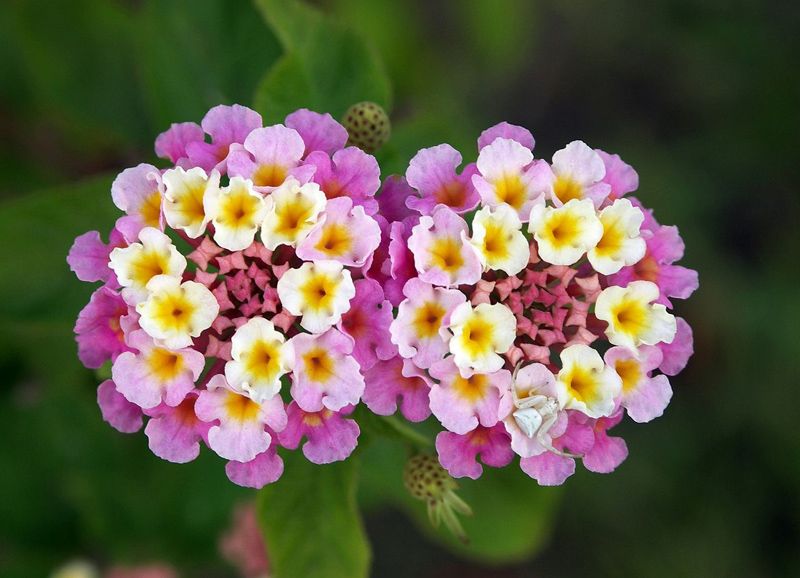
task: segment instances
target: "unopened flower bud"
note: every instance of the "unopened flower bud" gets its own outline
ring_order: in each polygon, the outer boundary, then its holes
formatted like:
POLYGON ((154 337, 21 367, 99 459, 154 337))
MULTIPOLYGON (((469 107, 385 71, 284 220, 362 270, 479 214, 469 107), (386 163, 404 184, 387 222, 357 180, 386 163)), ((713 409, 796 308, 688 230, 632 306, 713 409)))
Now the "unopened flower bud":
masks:
POLYGON ((388 141, 391 131, 390 119, 384 109, 374 102, 364 101, 351 106, 345 114, 342 125, 347 129, 349 137, 348 145, 356 146, 369 153, 376 151, 388 141))

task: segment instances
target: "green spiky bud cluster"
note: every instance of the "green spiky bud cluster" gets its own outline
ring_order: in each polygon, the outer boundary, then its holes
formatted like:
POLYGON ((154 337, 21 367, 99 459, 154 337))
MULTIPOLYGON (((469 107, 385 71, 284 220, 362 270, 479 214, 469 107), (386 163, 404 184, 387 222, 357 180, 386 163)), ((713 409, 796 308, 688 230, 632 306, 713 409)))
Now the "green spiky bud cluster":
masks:
POLYGON ((471 509, 456 493, 458 484, 439 463, 436 457, 426 454, 417 454, 409 459, 404 470, 404 485, 413 497, 426 502, 429 518, 433 526, 437 527, 443 522, 453 534, 463 542, 467 542, 467 537, 456 514, 472 515, 471 509))
POLYGON ((353 105, 346 111, 342 124, 347 129, 349 137, 347 145, 356 146, 369 153, 373 153, 386 143, 390 137, 391 127, 389 117, 383 108, 374 102, 365 101, 353 105))

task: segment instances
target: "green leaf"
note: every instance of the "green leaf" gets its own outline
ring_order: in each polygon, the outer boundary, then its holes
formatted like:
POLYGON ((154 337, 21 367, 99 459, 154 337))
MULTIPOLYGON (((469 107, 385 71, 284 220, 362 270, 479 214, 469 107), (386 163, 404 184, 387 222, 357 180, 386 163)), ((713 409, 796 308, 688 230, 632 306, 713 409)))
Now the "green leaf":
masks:
POLYGON ((279 481, 264 488, 259 495, 259 517, 269 550, 270 561, 276 578, 359 578, 368 576, 370 552, 356 503, 357 459, 353 457, 345 461, 322 466, 311 464, 298 451, 285 454, 285 472, 279 481))
POLYGON ((408 449, 395 441, 379 439, 364 449, 361 458, 371 467, 363 469, 360 496, 365 508, 374 509, 391 504, 404 510, 412 517, 424 534, 460 555, 488 564, 507 564, 530 558, 546 545, 557 512, 561 494, 560 488, 543 488, 521 471, 517 462, 501 469, 484 467, 484 473, 478 480, 460 479, 458 494, 473 509, 473 516, 460 518, 470 542, 464 545, 442 528, 437 530, 431 526, 424 503, 413 498, 403 486, 402 475, 408 449))
POLYGON ((191 120, 198 121, 213 105, 238 103, 249 105, 258 82, 281 54, 277 39, 263 23, 250 0, 212 0, 201 2, 190 0, 147 0, 139 14, 138 61, 148 103, 156 130, 163 130, 172 122, 191 120))
POLYGON ((292 0, 255 0, 264 17, 282 44, 286 54, 262 80, 256 92, 255 105, 268 122, 280 122, 288 113, 302 107, 330 113, 340 118, 351 104, 366 100, 373 101, 388 109, 391 103, 390 85, 382 64, 373 48, 359 35, 341 23, 331 20, 315 9, 301 2, 292 0))
POLYGON ((0 203, 0 244, 3 248, 3 274, 0 278, 0 318, 5 320, 36 321, 73 320, 93 289, 91 285, 79 282, 68 268, 66 256, 75 237, 89 230, 99 230, 105 236, 120 213, 111 201, 110 188, 112 177, 104 176, 80 183, 37 192, 0 203))

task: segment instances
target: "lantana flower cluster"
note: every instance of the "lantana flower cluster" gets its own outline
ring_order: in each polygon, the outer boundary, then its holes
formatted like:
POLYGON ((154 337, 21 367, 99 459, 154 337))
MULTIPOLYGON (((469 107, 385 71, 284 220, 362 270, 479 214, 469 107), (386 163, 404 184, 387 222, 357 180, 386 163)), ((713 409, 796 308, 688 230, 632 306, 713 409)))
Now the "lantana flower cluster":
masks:
POLYGON ((310 461, 322 464, 344 459, 355 449, 360 429, 349 416, 364 394, 366 373, 378 362, 397 354, 386 336, 393 313, 378 282, 365 276, 382 238, 375 194, 382 184, 376 158, 347 144, 348 132, 329 115, 299 109, 281 124, 264 127, 259 113, 238 105, 212 108, 200 124, 176 124, 156 139, 155 152, 172 164, 166 170, 145 163, 123 171, 112 184, 112 201, 123 212, 105 243, 96 230, 77 237, 67 260, 80 280, 102 283, 80 314, 75 327, 80 360, 91 369, 112 361, 111 376, 98 387, 98 400, 104 419, 121 432, 135 432, 143 426, 151 451, 163 459, 180 463, 195 460, 204 444, 227 461, 226 475, 237 484, 258 488, 279 478, 284 468, 276 447, 299 448, 310 461))
POLYGON ((123 171, 112 184, 112 201, 123 212, 105 241, 96 230, 77 237, 67 260, 80 280, 100 284, 75 323, 79 358, 90 369, 111 363, 111 378, 99 384, 97 399, 104 419, 121 432, 144 431, 153 454, 178 464, 196 459, 203 444, 227 461, 226 475, 237 484, 259 488, 280 478, 284 468, 277 448, 300 451, 318 465, 346 459, 357 446, 360 429, 352 414, 358 403, 384 417, 398 412, 412 423, 434 418, 443 426, 434 443, 442 466, 454 477, 479 478, 484 466, 504 467, 518 455, 521 469, 543 485, 560 484, 574 472, 576 459, 595 472, 610 472, 628 455, 624 440, 606 433, 626 415, 638 423, 661 416, 672 394, 668 378, 683 370, 692 352, 691 328, 670 312, 673 299, 687 298, 697 287, 697 273, 674 264, 684 254, 676 227, 663 226, 630 194, 638 187, 638 175, 619 158, 576 141, 554 154, 551 162, 533 158, 534 139, 526 129, 502 122, 480 134, 476 162, 462 167, 462 154, 445 144, 418 151, 404 175, 382 178, 377 159, 348 142, 348 131, 329 115, 298 109, 281 124, 264 127, 258 112, 237 105, 212 108, 201 123, 177 123, 156 139, 155 150, 168 168, 144 164, 123 171))
POLYGON ((673 299, 685 299, 699 286, 696 272, 674 264, 685 250, 676 227, 660 225, 631 193, 638 188, 638 174, 618 156, 594 149, 580 141, 571 142, 548 161, 533 157, 534 137, 523 127, 500 123, 479 135, 477 161, 462 167, 462 154, 447 144, 421 150, 411 160, 404 179, 390 180, 379 199, 383 215, 392 220, 384 246, 388 257, 380 270, 381 282, 397 311, 389 331, 400 356, 378 364, 372 380, 368 379, 364 402, 377 414, 393 413, 397 397, 405 418, 418 422, 432 413, 443 428, 435 443, 441 465, 454 477, 479 478, 485 466, 504 467, 518 455, 522 470, 543 485, 559 485, 574 472, 577 459, 590 471, 608 473, 628 456, 624 440, 607 433, 627 415, 635 422, 647 422, 663 414, 672 394, 669 379, 683 369, 693 351, 690 325, 670 312, 673 299))

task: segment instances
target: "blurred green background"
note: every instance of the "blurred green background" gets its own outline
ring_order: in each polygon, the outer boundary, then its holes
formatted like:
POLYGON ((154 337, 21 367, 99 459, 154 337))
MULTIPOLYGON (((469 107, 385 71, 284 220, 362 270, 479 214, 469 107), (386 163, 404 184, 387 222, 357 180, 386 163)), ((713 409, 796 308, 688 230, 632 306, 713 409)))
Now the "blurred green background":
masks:
POLYGON ((800 386, 800 273, 800 174, 796 140, 800 130, 800 3, 745 0, 634 0, 535 2, 520 0, 328 0, 314 3, 330 18, 311 32, 323 40, 310 48, 292 45, 306 30, 285 34, 278 2, 262 1, 262 11, 246 0, 5 0, 0 7, 0 431, 0 576, 45 576, 62 562, 79 556, 103 564, 166 561, 192 577, 236 576, 215 548, 232 506, 255 495, 226 481, 221 461, 208 454, 187 466, 165 464, 148 452, 144 435, 123 436, 102 423, 95 402, 96 376, 78 365, 70 328, 92 288, 73 279, 64 260, 73 236, 87 229, 108 229, 115 214, 107 189, 115 173, 140 161, 154 162, 153 138, 173 121, 195 120, 216 103, 257 104, 273 123, 291 108, 310 103, 340 116, 354 99, 373 98, 391 108, 395 135, 380 157, 386 174, 402 171, 415 149, 448 141, 473 160, 478 132, 502 119, 529 127, 537 139, 536 156, 546 158, 575 137, 621 156, 641 174, 640 197, 664 224, 678 224, 688 247, 683 264, 700 270, 701 289, 677 309, 694 327, 696 354, 686 371, 672 381, 676 393, 666 414, 648 426, 621 425, 631 456, 612 476, 578 473, 560 490, 540 490, 502 472, 463 487, 465 494, 500 506, 470 522, 477 549, 453 551, 392 496, 399 479, 398 448, 373 445, 363 466, 362 502, 373 551, 373 576, 499 576, 800 576, 800 434, 797 391, 800 386))

